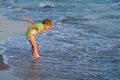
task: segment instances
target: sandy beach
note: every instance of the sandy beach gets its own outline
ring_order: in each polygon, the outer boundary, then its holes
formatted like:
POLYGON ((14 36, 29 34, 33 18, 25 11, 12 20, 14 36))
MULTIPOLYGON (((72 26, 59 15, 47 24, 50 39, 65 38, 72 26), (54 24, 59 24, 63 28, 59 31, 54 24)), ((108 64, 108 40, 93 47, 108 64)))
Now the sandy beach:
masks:
MULTIPOLYGON (((11 37, 13 37, 25 32, 26 29, 25 28, 26 23, 21 21, 15 21, 9 20, 5 17, 4 16, 0 16, 0 35, 1 33, 0 39, 0 43, 1 43, 10 38, 11 37)), ((1 53, 3 52, 1 50, 0 53, 0 80, 9 80, 7 79, 12 80, 23 80, 19 78, 12 75, 9 71, 9 65, 4 63, 4 60, 3 55, 6 55, 1 53)))

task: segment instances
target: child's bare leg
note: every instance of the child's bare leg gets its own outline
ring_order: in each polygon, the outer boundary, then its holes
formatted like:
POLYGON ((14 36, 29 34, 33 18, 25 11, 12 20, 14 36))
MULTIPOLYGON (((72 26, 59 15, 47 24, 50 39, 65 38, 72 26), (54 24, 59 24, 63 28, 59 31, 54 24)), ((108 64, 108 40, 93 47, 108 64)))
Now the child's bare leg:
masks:
POLYGON ((36 56, 32 53, 34 53, 34 51, 31 40, 29 40, 29 44, 30 43, 32 47, 31 48, 32 56, 36 56))
POLYGON ((28 41, 31 43, 32 47, 32 54, 35 58, 39 58, 39 56, 37 46, 35 39, 32 39, 28 41))

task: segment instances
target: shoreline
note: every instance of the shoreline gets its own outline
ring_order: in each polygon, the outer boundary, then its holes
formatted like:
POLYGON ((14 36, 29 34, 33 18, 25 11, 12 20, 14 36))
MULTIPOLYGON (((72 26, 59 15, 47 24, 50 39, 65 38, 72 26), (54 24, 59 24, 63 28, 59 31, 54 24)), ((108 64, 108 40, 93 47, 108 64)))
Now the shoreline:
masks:
MULTIPOLYGON (((24 33, 26 29, 25 28, 26 22, 18 21, 9 20, 4 16, 0 15, 0 34, 2 34, 0 38, 0 43, 1 43, 12 37, 19 35, 22 33, 24 33)), ((14 80, 23 80, 11 74, 9 70, 9 64, 6 64, 7 60, 7 57, 4 57, 7 55, 3 54, 2 55, 2 50, 0 50, 0 80, 9 80, 7 79, 14 80)))

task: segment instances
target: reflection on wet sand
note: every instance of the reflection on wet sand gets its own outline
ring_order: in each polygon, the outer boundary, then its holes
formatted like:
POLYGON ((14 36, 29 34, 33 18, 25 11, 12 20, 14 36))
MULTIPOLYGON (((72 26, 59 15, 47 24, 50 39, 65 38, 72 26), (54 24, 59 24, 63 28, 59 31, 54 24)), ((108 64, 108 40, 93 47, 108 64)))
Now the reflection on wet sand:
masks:
POLYGON ((36 80, 38 77, 37 78, 38 74, 38 70, 40 67, 39 63, 38 65, 39 59, 35 60, 32 60, 30 65, 29 66, 27 71, 26 76, 27 77, 31 80, 36 80))

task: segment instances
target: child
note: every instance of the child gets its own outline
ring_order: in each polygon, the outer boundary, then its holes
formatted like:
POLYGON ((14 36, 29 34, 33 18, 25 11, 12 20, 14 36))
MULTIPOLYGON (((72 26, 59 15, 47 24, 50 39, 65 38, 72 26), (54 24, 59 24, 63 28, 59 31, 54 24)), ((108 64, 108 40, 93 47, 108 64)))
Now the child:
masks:
POLYGON ((31 25, 33 26, 29 26, 27 27, 28 29, 26 33, 26 36, 28 40, 32 47, 32 56, 35 58, 40 58, 40 56, 39 56, 36 42, 36 37, 37 33, 41 31, 42 30, 49 30, 47 29, 51 28, 52 24, 52 21, 49 19, 42 20, 44 21, 41 23, 37 23, 30 19, 30 18, 23 16, 23 19, 33 24, 31 25))

